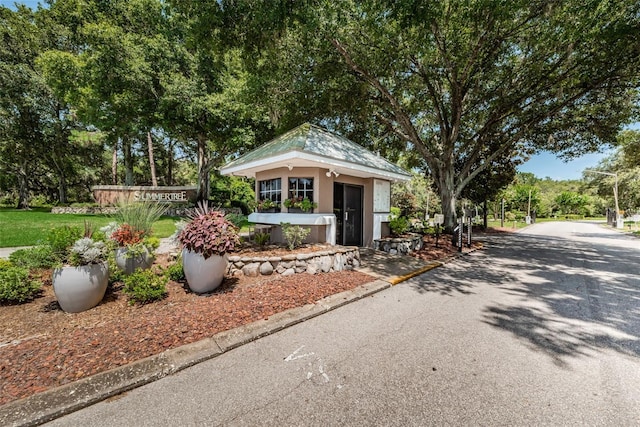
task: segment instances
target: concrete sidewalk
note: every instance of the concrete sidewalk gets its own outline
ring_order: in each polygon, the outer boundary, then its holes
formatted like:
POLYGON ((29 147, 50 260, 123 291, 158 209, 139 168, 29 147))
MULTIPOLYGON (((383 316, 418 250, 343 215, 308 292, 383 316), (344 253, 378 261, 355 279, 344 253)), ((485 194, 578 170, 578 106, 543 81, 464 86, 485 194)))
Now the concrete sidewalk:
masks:
POLYGON ((235 348, 302 322, 391 287, 396 284, 457 258, 460 254, 443 261, 427 262, 408 256, 389 255, 383 252, 362 248, 361 253, 362 266, 357 270, 373 276, 376 280, 354 289, 327 297, 313 304, 309 304, 282 312, 260 321, 217 334, 209 338, 166 351, 156 355, 68 384, 16 401, 0 406, 0 425, 24 426, 41 424, 91 405, 103 400, 175 373, 201 362, 208 360, 235 348))
POLYGON ((10 254, 20 249, 25 249, 31 247, 29 246, 24 246, 22 247, 14 247, 4 248, 0 248, 0 258, 4 258, 4 259, 8 258, 10 254))

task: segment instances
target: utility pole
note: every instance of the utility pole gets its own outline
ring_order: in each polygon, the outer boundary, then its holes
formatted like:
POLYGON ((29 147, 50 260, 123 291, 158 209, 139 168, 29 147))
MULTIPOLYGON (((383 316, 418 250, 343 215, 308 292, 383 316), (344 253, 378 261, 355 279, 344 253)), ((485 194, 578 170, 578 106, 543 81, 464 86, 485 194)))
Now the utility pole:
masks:
POLYGON ((501 205, 501 228, 505 227, 504 226, 505 207, 505 200, 506 199, 502 198, 501 205))

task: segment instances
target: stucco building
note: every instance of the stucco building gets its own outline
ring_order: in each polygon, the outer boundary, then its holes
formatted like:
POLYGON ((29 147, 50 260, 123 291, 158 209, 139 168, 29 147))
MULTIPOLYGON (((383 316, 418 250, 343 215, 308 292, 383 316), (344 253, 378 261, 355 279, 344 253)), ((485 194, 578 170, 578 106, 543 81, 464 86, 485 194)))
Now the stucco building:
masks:
POLYGON ((223 174, 256 178, 256 201, 271 200, 275 206, 268 212, 257 212, 250 214, 249 219, 253 223, 273 225, 271 241, 282 241, 280 222, 310 227, 311 234, 307 241, 344 245, 371 246, 374 239, 384 237, 388 232, 391 193, 390 182, 410 180, 410 174, 398 166, 345 138, 317 126, 306 123, 288 132, 227 164, 219 171, 223 174), (307 213, 295 213, 285 206, 286 199, 302 200, 306 198, 315 207, 307 213))

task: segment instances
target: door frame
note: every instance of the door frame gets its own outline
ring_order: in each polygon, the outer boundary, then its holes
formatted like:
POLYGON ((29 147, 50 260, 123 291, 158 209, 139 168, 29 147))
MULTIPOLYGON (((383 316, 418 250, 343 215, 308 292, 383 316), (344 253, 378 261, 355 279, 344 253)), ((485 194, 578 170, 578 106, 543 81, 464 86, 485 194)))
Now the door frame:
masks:
POLYGON ((362 246, 364 241, 364 195, 365 187, 362 185, 353 184, 341 182, 334 182, 333 211, 337 218, 336 225, 336 244, 345 245, 346 233, 345 210, 346 205, 347 207, 346 188, 354 188, 359 190, 360 198, 359 203, 360 207, 359 212, 359 234, 357 246, 362 246), (341 201, 341 207, 336 208, 336 197, 339 196, 341 201), (341 188, 341 195, 336 195, 336 188, 341 188))

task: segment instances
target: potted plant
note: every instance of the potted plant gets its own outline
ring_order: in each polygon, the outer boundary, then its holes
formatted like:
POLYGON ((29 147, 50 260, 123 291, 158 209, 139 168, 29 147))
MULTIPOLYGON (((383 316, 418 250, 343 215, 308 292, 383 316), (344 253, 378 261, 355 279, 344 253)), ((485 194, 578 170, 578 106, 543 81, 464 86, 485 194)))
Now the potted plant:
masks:
POLYGON ((121 203, 116 214, 116 221, 101 229, 116 246, 115 251, 115 259, 117 267, 126 274, 131 274, 137 269, 149 269, 154 262, 154 249, 158 242, 151 238, 153 223, 163 215, 166 210, 166 206, 152 202, 144 202, 142 203, 121 203))
POLYGON ((53 269, 53 289, 60 306, 64 311, 73 313, 87 310, 99 304, 103 298, 108 284, 109 270, 106 262, 107 252, 107 247, 104 242, 93 240, 89 235, 77 240, 69 249, 63 266, 53 269))
POLYGON ((233 251, 239 242, 238 231, 234 225, 226 219, 223 213, 209 210, 206 204, 200 204, 191 215, 191 219, 177 236, 183 248, 182 255, 183 269, 188 284, 191 290, 196 293, 204 293, 211 292, 221 284, 227 268, 227 253, 233 251))
POLYGON ((118 268, 128 275, 132 274, 137 269, 149 269, 154 262, 153 247, 147 244, 145 236, 145 231, 139 230, 135 230, 131 225, 126 223, 119 225, 116 223, 100 229, 105 232, 109 238, 115 245, 115 262, 118 268), (110 233, 109 226, 113 229, 110 233))
POLYGON ((287 207, 289 213, 310 213, 317 207, 317 203, 311 201, 309 198, 300 196, 294 196, 285 200, 284 203, 285 207, 287 207))
POLYGON ((273 200, 269 199, 263 199, 258 202, 257 207, 258 212, 276 212, 277 205, 273 200))

